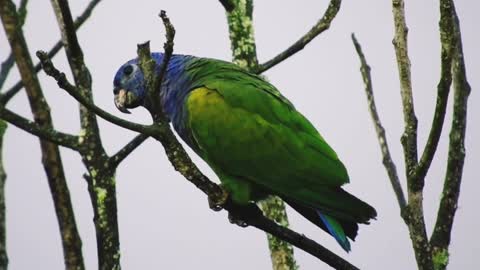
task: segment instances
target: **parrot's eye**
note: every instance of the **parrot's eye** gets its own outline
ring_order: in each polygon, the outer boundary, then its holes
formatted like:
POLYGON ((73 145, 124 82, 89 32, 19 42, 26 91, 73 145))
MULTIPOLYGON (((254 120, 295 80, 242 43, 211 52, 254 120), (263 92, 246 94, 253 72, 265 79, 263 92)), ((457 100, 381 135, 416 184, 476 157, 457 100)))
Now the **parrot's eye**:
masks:
POLYGON ((128 76, 132 73, 134 69, 132 65, 129 65, 125 67, 123 73, 124 71, 124 74, 128 76))

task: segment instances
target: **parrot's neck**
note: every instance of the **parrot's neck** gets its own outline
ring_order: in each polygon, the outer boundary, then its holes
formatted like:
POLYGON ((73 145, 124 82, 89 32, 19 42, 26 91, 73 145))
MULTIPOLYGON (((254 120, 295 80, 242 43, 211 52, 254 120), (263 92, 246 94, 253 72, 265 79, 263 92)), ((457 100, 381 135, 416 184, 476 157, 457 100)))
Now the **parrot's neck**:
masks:
POLYGON ((183 55, 172 55, 167 68, 165 76, 162 82, 161 92, 161 102, 164 112, 171 122, 179 135, 185 140, 184 135, 185 137, 184 119, 185 115, 184 104, 185 98, 192 89, 193 80, 193 76, 186 70, 191 62, 195 61, 195 57, 183 55))

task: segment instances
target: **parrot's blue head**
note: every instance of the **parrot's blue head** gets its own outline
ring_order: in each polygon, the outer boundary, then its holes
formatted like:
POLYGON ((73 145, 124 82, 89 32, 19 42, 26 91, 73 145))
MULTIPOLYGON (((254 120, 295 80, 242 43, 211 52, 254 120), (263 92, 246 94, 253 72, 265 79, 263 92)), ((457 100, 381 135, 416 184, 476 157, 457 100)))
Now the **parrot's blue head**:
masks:
MULTIPOLYGON (((138 64, 138 58, 129 61, 122 65, 117 71, 113 81, 115 98, 114 101, 116 106, 121 112, 129 113, 128 108, 135 108, 144 104, 147 90, 145 85, 144 76, 138 64)), ((163 55, 159 53, 153 53, 152 56, 156 63, 157 68, 159 68, 163 55)))
POLYGON ((144 76, 138 64, 138 59, 133 59, 122 65, 117 72, 114 78, 114 83, 113 81, 114 89, 114 94, 115 96, 114 101, 116 106, 120 111, 126 113, 130 113, 127 108, 134 108, 139 106, 143 104, 144 99, 146 95, 146 91, 144 81, 144 76))

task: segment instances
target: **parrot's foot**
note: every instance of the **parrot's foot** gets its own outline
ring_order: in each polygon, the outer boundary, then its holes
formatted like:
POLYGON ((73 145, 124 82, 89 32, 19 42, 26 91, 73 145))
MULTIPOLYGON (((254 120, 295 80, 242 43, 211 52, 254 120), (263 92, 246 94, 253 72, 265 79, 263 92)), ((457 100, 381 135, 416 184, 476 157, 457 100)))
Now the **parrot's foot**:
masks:
POLYGON ((250 225, 241 218, 230 212, 229 211, 228 217, 229 221, 231 224, 235 224, 239 226, 244 228, 249 226, 250 225))
POLYGON ((229 206, 229 214, 228 216, 230 223, 235 224, 241 227, 247 227, 249 226, 251 221, 252 221, 264 215, 263 214, 262 212, 255 203, 249 203, 244 205, 242 204, 234 204, 229 206))
POLYGON ((213 198, 209 196, 208 198, 208 202, 210 209, 212 209, 214 211, 221 211, 227 203, 229 199, 229 195, 227 191, 224 191, 222 195, 223 196, 213 198))

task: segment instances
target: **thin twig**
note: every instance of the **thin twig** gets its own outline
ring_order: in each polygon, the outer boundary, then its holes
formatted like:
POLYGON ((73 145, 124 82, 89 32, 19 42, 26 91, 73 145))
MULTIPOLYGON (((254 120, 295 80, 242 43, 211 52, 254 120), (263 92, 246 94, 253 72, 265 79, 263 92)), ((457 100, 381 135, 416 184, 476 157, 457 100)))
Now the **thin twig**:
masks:
POLYGON ((115 154, 114 155, 110 157, 110 166, 111 168, 115 168, 130 154, 140 145, 150 136, 143 134, 139 134, 126 145, 115 154))
POLYGON ((11 52, 5 61, 3 61, 0 67, 0 88, 1 90, 7 78, 9 73, 14 65, 15 61, 14 57, 12 53, 11 52))
POLYGON ((368 102, 368 106, 375 128, 382 153, 384 166, 389 176, 390 181, 401 210, 406 206, 406 201, 398 175, 396 167, 392 159, 389 149, 384 127, 382 125, 377 110, 374 97, 372 83, 371 79, 370 68, 362 51, 362 49, 354 34, 352 33, 351 37, 358 55, 360 59, 361 65, 360 69, 365 86, 365 90, 368 102))
POLYGON ((173 53, 174 45, 175 30, 164 10, 161 10, 159 15, 163 22, 166 32, 166 41, 164 44, 164 53, 161 65, 160 66, 159 71, 155 79, 154 87, 152 93, 152 97, 158 97, 160 94, 160 87, 170 59, 173 53))
MULTIPOLYGON (((102 0, 92 0, 87 6, 80 16, 76 19, 74 23, 75 27, 75 30, 78 30, 90 16, 93 10, 102 0)), ((5 105, 24 87, 23 82, 20 80, 12 87, 0 96, 0 103, 5 105)), ((53 58, 60 50, 63 46, 62 42, 60 39, 48 52, 48 57, 53 58)), ((35 64, 35 72, 39 72, 42 68, 40 63, 35 64)))
POLYGON ((254 72, 258 74, 262 73, 283 61, 304 48, 304 47, 319 35, 330 27, 331 23, 336 16, 340 8, 342 0, 331 0, 328 7, 323 16, 308 32, 292 45, 284 51, 265 63, 258 65, 258 68, 254 72))
POLYGON ((0 121, 0 269, 4 270, 8 269, 8 259, 6 243, 6 236, 7 232, 6 223, 5 187, 5 184, 7 176, 3 164, 3 149, 4 135, 7 127, 7 123, 3 121, 0 121))
POLYGON ((0 107, 0 118, 17 127, 25 131, 43 139, 76 151, 80 151, 79 137, 69 134, 59 132, 51 128, 46 128, 41 126, 37 123, 29 120, 5 108, 0 107))
MULTIPOLYGON (((453 224, 458 202, 462 177, 465 154, 465 141, 467 114, 467 102, 471 89, 466 76, 466 71, 463 52, 460 25, 453 1, 449 0, 440 0, 441 9, 445 9, 445 20, 450 20, 453 26, 452 45, 454 46, 453 65, 454 97, 452 127, 451 126, 447 170, 445 180, 435 226, 432 235, 430 242, 433 249, 434 255, 439 254, 448 257, 448 248, 450 243, 453 224)), ((441 266, 437 269, 444 269, 446 264, 441 266)))

